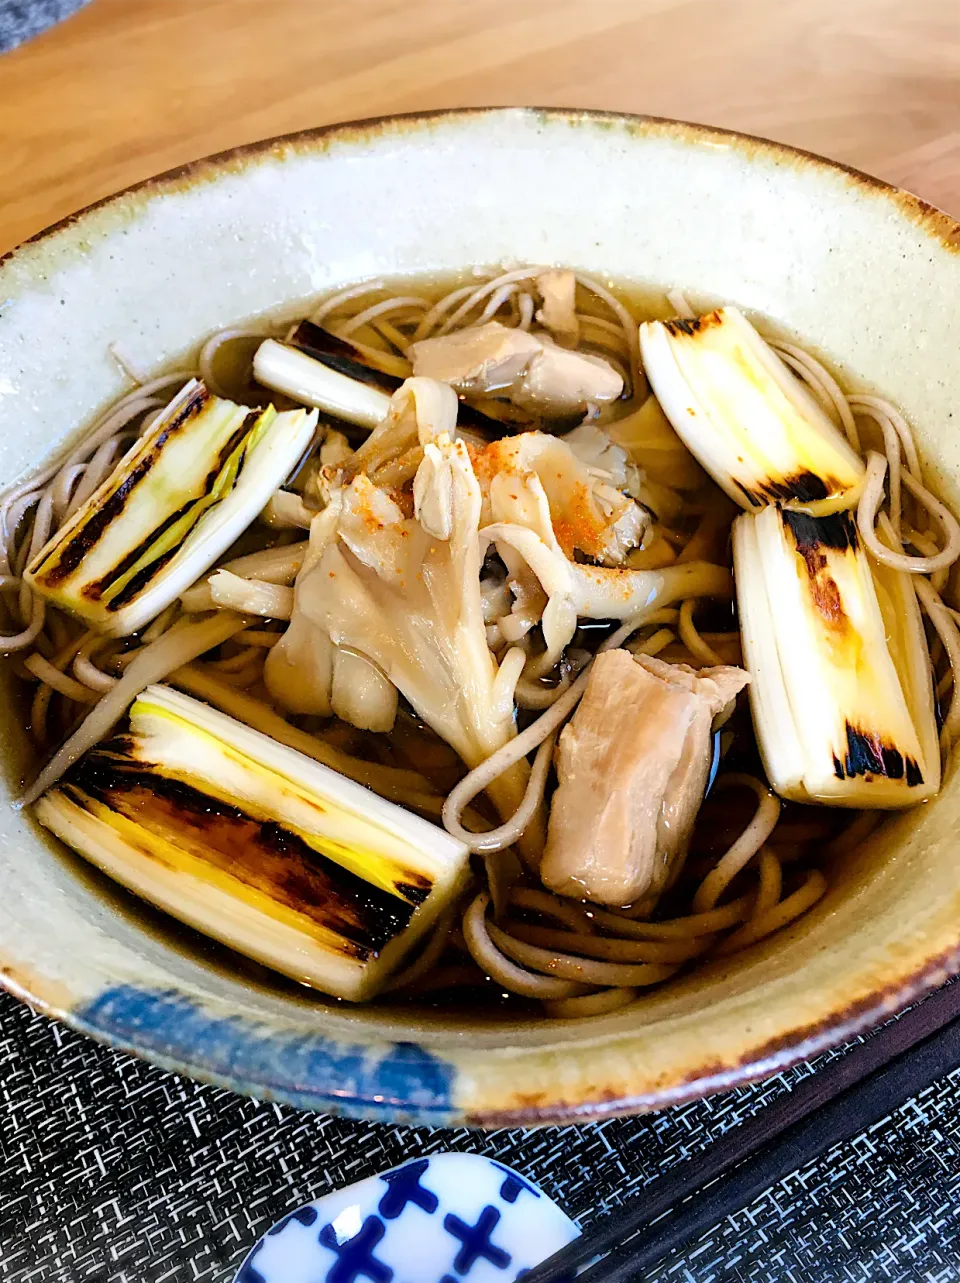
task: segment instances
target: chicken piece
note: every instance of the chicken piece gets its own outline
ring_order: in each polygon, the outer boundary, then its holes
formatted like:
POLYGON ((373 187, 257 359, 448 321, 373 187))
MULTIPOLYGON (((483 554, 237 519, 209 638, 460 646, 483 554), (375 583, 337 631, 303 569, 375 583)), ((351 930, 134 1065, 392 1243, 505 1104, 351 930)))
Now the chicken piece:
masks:
POLYGON ((575 306, 576 278, 573 272, 567 269, 552 269, 536 277, 536 288, 542 299, 542 306, 535 317, 562 347, 574 349, 579 341, 580 329, 575 306))
POLYGON ((411 345, 407 354, 413 364, 415 373, 451 384, 461 392, 469 394, 488 394, 512 388, 523 376, 530 362, 541 350, 540 340, 529 332, 508 327, 496 322, 490 322, 481 326, 469 327, 441 337, 422 340, 411 345))
POLYGON ((541 352, 531 360, 520 383, 510 396, 521 406, 548 415, 560 415, 584 410, 588 404, 605 404, 615 401, 623 391, 623 377, 602 357, 563 349, 545 336, 535 336, 541 345, 541 352))
POLYGON ((624 387, 621 375, 601 357, 566 350, 545 335, 531 333, 492 322, 412 344, 407 352, 415 374, 450 384, 464 394, 482 395, 504 393, 517 405, 549 417, 583 410, 587 404, 604 404, 618 399, 624 387))
POLYGON ((559 784, 553 798, 541 875, 544 884, 561 895, 619 907, 667 887, 681 868, 709 775, 712 723, 750 679, 746 671, 731 666, 694 670, 615 649, 596 656, 584 696, 574 716, 561 735, 557 757, 559 784))

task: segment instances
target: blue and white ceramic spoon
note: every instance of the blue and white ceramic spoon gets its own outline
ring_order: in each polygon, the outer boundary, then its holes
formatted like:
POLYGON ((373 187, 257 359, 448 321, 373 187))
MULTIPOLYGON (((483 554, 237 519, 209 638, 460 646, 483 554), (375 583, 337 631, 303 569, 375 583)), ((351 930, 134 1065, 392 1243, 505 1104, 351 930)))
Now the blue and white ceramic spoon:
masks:
POLYGON ((417 1159, 308 1203, 281 1220, 251 1249, 234 1283, 461 1283, 510 1283, 580 1234, 577 1225, 538 1187, 509 1168, 481 1155, 445 1153, 417 1159))

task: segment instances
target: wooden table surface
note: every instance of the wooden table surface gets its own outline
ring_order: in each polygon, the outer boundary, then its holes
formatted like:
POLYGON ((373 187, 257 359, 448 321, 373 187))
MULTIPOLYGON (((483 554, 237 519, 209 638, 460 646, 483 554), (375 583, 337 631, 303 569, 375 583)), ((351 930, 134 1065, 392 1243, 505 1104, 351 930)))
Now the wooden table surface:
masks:
POLYGON ((832 156, 912 189, 954 213, 960 213, 960 0, 96 0, 74 18, 0 59, 0 252, 80 206, 154 173, 211 152, 267 136, 343 119, 456 105, 511 104, 590 106, 679 117, 759 133, 832 156))

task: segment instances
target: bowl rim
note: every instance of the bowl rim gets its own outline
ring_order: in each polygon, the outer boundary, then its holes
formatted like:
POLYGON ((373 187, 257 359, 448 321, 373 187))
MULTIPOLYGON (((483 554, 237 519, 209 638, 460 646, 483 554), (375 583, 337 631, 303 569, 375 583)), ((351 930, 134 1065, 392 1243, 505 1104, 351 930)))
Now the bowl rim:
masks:
POLYGON ((259 139, 198 157, 130 184, 72 211, 0 254, 0 268, 25 250, 67 229, 85 217, 130 195, 154 188, 161 189, 210 171, 225 170, 232 162, 253 159, 270 152, 292 146, 367 136, 384 133, 391 127, 496 115, 557 120, 617 123, 670 134, 688 134, 699 139, 745 143, 755 149, 801 161, 854 179, 858 184, 893 199, 899 209, 939 238, 949 248, 960 250, 960 220, 911 191, 830 157, 761 135, 677 118, 596 108, 490 105, 391 113, 316 126, 259 139))
MULTIPOLYGON (((244 1042, 264 1040, 264 1033, 239 1014, 234 1017, 210 1014, 180 991, 148 992, 120 985, 83 1008, 67 1007, 13 967, 0 967, 0 987, 44 1013, 114 1049, 138 1055, 158 1067, 248 1095, 304 1108, 388 1122, 436 1125, 468 1125, 489 1128, 595 1121, 621 1114, 652 1111, 752 1082, 783 1070, 863 1032, 934 989, 960 970, 960 929, 956 945, 891 986, 746 1053, 738 1063, 713 1069, 706 1065, 690 1077, 637 1094, 573 1103, 561 1100, 505 1110, 474 1111, 452 1091, 458 1068, 425 1046, 386 1038, 358 1047, 334 1035, 305 1035, 321 1058, 315 1063, 284 1061, 271 1046, 255 1068, 245 1064, 244 1042), (175 1025, 191 1032, 185 1037, 169 1037, 169 1020, 176 1014, 175 1025), (359 1052, 369 1060, 360 1070, 354 1063, 359 1052)), ((245 143, 193 160, 138 181, 66 215, 0 255, 0 269, 131 194, 157 195, 203 178, 213 179, 269 155, 293 148, 311 152, 337 141, 357 144, 437 123, 456 123, 489 116, 619 126, 643 135, 731 144, 749 156, 758 154, 846 176, 856 185, 888 199, 900 215, 952 252, 960 252, 960 221, 903 188, 813 152, 744 132, 659 116, 583 108, 486 106, 388 114, 319 126, 245 143)))

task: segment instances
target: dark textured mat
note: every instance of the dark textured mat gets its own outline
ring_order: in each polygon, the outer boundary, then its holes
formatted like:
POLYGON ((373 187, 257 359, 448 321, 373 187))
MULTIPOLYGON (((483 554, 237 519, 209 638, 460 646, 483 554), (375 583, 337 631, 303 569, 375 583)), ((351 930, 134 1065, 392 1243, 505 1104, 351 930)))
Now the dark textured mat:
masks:
MULTIPOLYGON (((494 1154, 537 1180, 583 1223, 638 1190, 664 1167, 698 1150, 812 1070, 808 1065, 753 1087, 651 1116, 572 1128, 482 1133, 362 1124, 257 1103, 171 1076, 89 1042, 0 994, 0 1277, 20 1283, 227 1283, 247 1248, 273 1221, 300 1203, 422 1152, 456 1149, 494 1154)), ((658 1283, 914 1283, 949 1283, 960 1278, 960 1070, 867 1131, 783 1182, 649 1276, 658 1283)))

